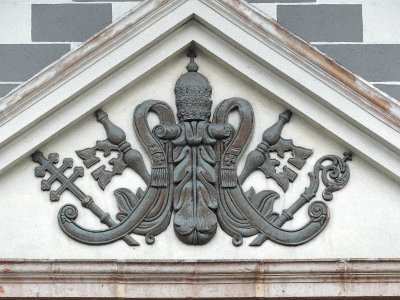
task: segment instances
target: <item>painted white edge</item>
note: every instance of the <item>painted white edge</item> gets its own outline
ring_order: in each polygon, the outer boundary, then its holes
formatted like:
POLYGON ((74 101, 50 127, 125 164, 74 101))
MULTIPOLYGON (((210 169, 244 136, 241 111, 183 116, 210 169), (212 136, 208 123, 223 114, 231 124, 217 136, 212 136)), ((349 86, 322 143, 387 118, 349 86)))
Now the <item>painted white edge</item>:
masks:
POLYGON ((4 172, 10 166, 28 155, 46 141, 103 104, 119 91, 134 83, 170 57, 179 53, 193 41, 205 50, 245 77, 256 83, 292 109, 327 131, 354 151, 396 179, 400 181, 400 133, 383 121, 382 116, 369 107, 360 105, 360 96, 338 81, 334 79, 278 41, 277 37, 265 37, 266 32, 276 30, 276 23, 242 1, 218 0, 214 1, 196 0, 175 0, 171 1, 146 1, 135 10, 44 71, 0 102, 0 172, 4 172), (244 14, 250 15, 264 26, 271 26, 261 32, 243 18, 244 14), (46 85, 40 82, 58 75, 46 85), (135 72, 125 72, 132 64, 135 72), (243 63, 250 64, 250 68, 243 63))
POLYGON ((398 296, 400 292, 400 261, 395 259, 379 260, 288 260, 242 261, 129 261, 107 260, 100 261, 82 260, 8 260, 0 261, 0 297, 32 298, 39 297, 65 298, 69 297, 90 298, 103 298, 110 297, 151 299, 160 298, 168 298, 183 299, 188 297, 197 299, 208 298, 234 298, 238 299, 275 297, 280 298, 291 297, 357 297, 378 296, 383 297, 398 296))

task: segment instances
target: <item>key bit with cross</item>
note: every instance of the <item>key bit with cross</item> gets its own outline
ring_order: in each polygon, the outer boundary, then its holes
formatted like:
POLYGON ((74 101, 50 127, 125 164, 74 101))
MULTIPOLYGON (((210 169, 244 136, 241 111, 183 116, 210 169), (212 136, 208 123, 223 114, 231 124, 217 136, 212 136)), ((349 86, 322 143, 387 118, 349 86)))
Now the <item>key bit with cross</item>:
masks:
MULTIPOLYGON (((50 177, 41 181, 41 189, 44 191, 50 191, 50 201, 59 201, 61 194, 66 190, 68 190, 79 199, 84 207, 92 211, 100 220, 103 223, 110 227, 116 226, 117 224, 111 217, 109 213, 104 212, 100 207, 95 204, 91 196, 85 194, 74 182, 78 178, 84 176, 84 169, 81 167, 75 167, 72 174, 68 177, 63 173, 68 169, 73 168, 73 160, 70 158, 65 158, 61 166, 57 168, 56 164, 59 162, 59 158, 58 154, 54 153, 49 154, 48 159, 44 157, 42 152, 36 151, 32 156, 33 161, 39 164, 35 169, 35 177, 43 177, 46 175, 46 171, 50 173, 50 177), (51 186, 57 181, 61 183, 60 187, 56 190, 51 190, 51 186)), ((129 235, 127 235, 122 238, 129 246, 139 246, 140 244, 129 235)))

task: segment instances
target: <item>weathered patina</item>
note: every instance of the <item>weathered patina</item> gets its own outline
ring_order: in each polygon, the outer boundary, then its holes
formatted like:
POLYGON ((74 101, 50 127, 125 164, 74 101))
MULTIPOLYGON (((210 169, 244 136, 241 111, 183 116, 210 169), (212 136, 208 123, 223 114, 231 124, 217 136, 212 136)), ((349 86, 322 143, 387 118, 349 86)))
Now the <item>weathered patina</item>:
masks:
POLYGON ((216 108, 211 122, 212 88, 207 78, 198 71, 194 51, 189 51, 190 62, 187 67, 188 72, 180 76, 175 85, 175 89, 178 123, 176 123, 173 111, 165 102, 157 100, 147 100, 136 107, 133 119, 137 135, 150 156, 152 168, 149 175, 141 154, 128 143, 124 131, 111 122, 106 113, 101 110, 96 111, 97 120, 103 124, 108 138, 92 147, 77 151, 78 156, 82 159, 87 168, 101 161, 96 155, 97 151, 102 151, 106 157, 113 151, 118 153, 117 157, 110 160, 113 170, 108 172, 103 165, 91 173, 103 190, 115 174, 121 175, 126 167, 131 168, 148 184, 145 191, 138 189, 135 193, 125 188, 114 190, 120 212, 117 214, 118 224, 95 204, 93 199, 81 191, 74 182, 78 176, 83 176, 83 169, 78 167, 68 179, 63 173, 74 164, 71 159, 65 159, 61 167, 55 168, 59 156, 51 153, 47 160, 39 151, 33 155, 33 160, 41 165, 35 169, 35 176, 44 177, 47 170, 51 177, 42 181, 42 190, 51 190, 51 186, 57 179, 62 186, 50 193, 50 200, 57 201, 66 188, 71 192, 104 223, 111 228, 104 230, 88 230, 74 222, 78 215, 77 207, 69 204, 61 208, 58 218, 61 229, 71 238, 84 243, 97 245, 110 243, 123 238, 131 246, 139 245, 129 234, 145 235, 147 244, 154 243, 155 237, 166 229, 172 216, 176 235, 186 244, 201 245, 212 239, 216 232, 219 223, 222 229, 231 236, 234 246, 241 246, 243 238, 259 234, 250 245, 259 246, 268 239, 280 244, 292 246, 303 244, 318 235, 327 225, 329 218, 329 207, 322 201, 312 201, 308 208, 309 222, 297 230, 285 230, 280 227, 293 218, 295 213, 314 198, 319 188, 320 176, 325 188, 321 196, 328 201, 333 198, 332 193, 342 188, 347 184, 350 174, 346 161, 351 159, 351 153, 346 153, 343 159, 334 155, 324 156, 316 162, 313 172, 309 173, 310 184, 294 203, 280 214, 273 212, 273 202, 280 197, 276 191, 266 190, 256 193, 253 188, 244 191, 242 185, 248 176, 258 170, 262 171, 267 179, 274 179, 285 193, 290 183, 296 179, 297 173, 286 165, 281 173, 275 169, 281 163, 269 155, 274 152, 282 159, 287 151, 293 153, 288 163, 300 171, 314 151, 293 144, 292 140, 282 139, 281 134, 284 126, 290 121, 291 111, 280 113, 278 122, 263 132, 262 141, 247 157, 243 171, 238 175, 237 164, 252 135, 254 123, 254 116, 251 104, 246 99, 232 98, 222 101, 216 108), (240 121, 236 128, 228 122, 228 116, 234 111, 239 111, 240 121), (161 122, 151 129, 147 119, 149 112, 156 113, 161 122))

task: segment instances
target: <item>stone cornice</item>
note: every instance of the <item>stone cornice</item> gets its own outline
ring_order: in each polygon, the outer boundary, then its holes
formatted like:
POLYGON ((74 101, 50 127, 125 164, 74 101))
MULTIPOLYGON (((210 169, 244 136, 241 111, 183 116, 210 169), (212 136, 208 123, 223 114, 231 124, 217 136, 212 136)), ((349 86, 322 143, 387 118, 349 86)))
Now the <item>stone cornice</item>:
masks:
POLYGON ((105 260, 0 260, 0 297, 100 297, 159 298, 183 298, 187 297, 202 298, 300 297, 381 296, 394 296, 400 293, 400 259, 366 260, 343 260, 281 260, 247 261, 131 261, 105 260))
MULTIPOLYGON (((286 48, 299 58, 305 60, 323 71, 328 75, 359 96, 358 104, 386 123, 399 130, 400 126, 400 105, 396 100, 382 92, 365 80, 345 68, 309 44, 293 34, 274 20, 259 11, 244 0, 199 0, 216 10, 226 10, 244 25, 252 30, 251 35, 259 34, 264 38, 273 40, 286 48)), ((76 69, 83 62, 106 50, 108 45, 119 40, 124 37, 132 27, 139 28, 146 25, 161 9, 169 11, 187 0, 164 1, 154 0, 148 0, 143 2, 127 15, 100 32, 87 41, 79 48, 69 53, 22 85, 0 101, 0 126, 21 109, 26 108, 30 103, 34 102, 35 94, 50 85, 53 86, 58 82, 68 77, 68 73, 76 69)))
POLYGON ((7 96, 0 100, 0 126, 17 114, 37 101, 42 97, 43 88, 53 89, 81 71, 85 69, 96 60, 96 56, 100 55, 103 56, 110 48, 110 43, 114 43, 112 48, 118 45, 128 35, 133 36, 138 32, 148 25, 149 19, 155 15, 159 9, 169 6, 173 7, 181 2, 187 0, 174 1, 174 3, 167 3, 171 1, 164 1, 148 0, 141 3, 132 11, 126 16, 113 23, 86 41, 78 48, 68 53, 23 84, 7 96), (133 26, 136 29, 132 30, 133 26))
POLYGON ((221 0, 215 1, 199 0, 214 8, 221 7, 227 10, 231 16, 236 16, 236 20, 240 21, 242 27, 248 27, 252 35, 259 35, 259 38, 265 41, 269 41, 272 39, 281 46, 285 48, 300 61, 303 63, 309 63, 322 71, 325 75, 335 80, 341 86, 349 91, 358 95, 354 100, 358 105, 372 114, 398 131, 400 131, 400 105, 398 101, 379 90, 370 83, 347 69, 309 43, 303 40, 289 31, 275 20, 259 11, 255 7, 244 0, 221 0))

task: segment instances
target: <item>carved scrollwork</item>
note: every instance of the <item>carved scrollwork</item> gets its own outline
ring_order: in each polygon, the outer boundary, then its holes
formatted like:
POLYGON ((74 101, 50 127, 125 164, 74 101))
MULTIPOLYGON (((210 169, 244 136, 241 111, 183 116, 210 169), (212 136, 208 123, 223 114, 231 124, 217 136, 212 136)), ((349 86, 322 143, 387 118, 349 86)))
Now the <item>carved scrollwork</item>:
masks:
POLYGON ((308 209, 308 213, 313 222, 320 222, 320 224, 322 224, 326 223, 326 219, 329 218, 329 209, 327 205, 324 202, 320 201, 314 201, 316 202, 312 202, 308 209))
POLYGON ((256 193, 253 187, 244 192, 243 183, 253 172, 262 171, 267 180, 272 179, 286 192, 289 186, 299 175, 291 167, 301 170, 314 151, 295 145, 292 140, 280 137, 284 126, 289 123, 292 115, 290 111, 281 112, 276 123, 264 131, 261 142, 248 154, 242 173, 237 174, 237 165, 249 142, 254 126, 254 114, 251 104, 243 98, 232 98, 222 101, 216 108, 211 122, 211 86, 205 76, 197 72, 198 67, 194 60, 195 54, 191 51, 188 72, 178 79, 175 88, 178 124, 171 109, 164 101, 148 100, 136 106, 133 117, 135 130, 151 161, 151 172, 147 170, 141 153, 127 142, 125 132, 111 121, 103 110, 96 111, 97 120, 103 125, 107 135, 107 140, 100 141, 94 146, 76 152, 88 169, 101 161, 95 154, 99 150, 107 157, 112 151, 117 153, 117 157, 111 160, 112 170, 108 172, 103 165, 91 173, 103 190, 115 175, 122 175, 125 169, 130 168, 142 178, 147 186, 145 190, 138 189, 134 192, 126 188, 118 188, 114 193, 119 211, 116 216, 117 222, 106 212, 102 211, 91 197, 79 189, 74 180, 84 175, 83 168, 75 167, 73 174, 68 177, 63 173, 74 165, 72 159, 64 159, 61 166, 57 167, 58 155, 51 153, 47 159, 38 151, 33 156, 33 160, 40 165, 35 168, 35 176, 44 177, 47 171, 51 176, 42 181, 42 189, 48 191, 56 180, 62 184, 57 190, 49 192, 52 201, 58 200, 65 190, 71 191, 81 203, 110 228, 102 230, 87 229, 78 224, 78 209, 70 204, 63 206, 58 213, 59 226, 68 236, 80 242, 93 245, 107 244, 122 239, 130 246, 140 245, 130 234, 144 235, 147 244, 154 244, 156 236, 164 231, 170 223, 172 216, 175 233, 180 240, 187 244, 202 245, 212 239, 219 224, 224 232, 232 237, 232 243, 236 246, 242 245, 244 238, 258 235, 249 245, 260 246, 268 239, 283 245, 294 246, 302 244, 314 238, 325 228, 329 220, 329 208, 324 201, 313 201, 322 182, 324 186, 322 199, 332 201, 333 193, 343 188, 349 180, 350 172, 346 161, 351 160, 351 153, 345 153, 344 159, 334 155, 324 156, 315 163, 313 171, 308 174, 310 182, 298 199, 280 213, 273 211, 275 201, 279 199, 279 194, 272 190, 264 190, 256 193), (282 228, 285 223, 293 219, 298 210, 308 205, 309 220, 300 229, 289 230, 282 228), (292 155, 287 161, 291 166, 283 166, 281 173, 275 168, 282 162, 272 158, 271 153, 275 153, 281 159, 288 153, 292 155), (237 111, 241 119, 236 129, 228 120, 232 111, 237 111), (159 123, 151 129, 147 118, 150 111, 159 117, 159 123))

